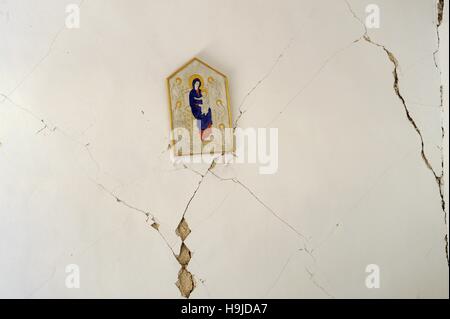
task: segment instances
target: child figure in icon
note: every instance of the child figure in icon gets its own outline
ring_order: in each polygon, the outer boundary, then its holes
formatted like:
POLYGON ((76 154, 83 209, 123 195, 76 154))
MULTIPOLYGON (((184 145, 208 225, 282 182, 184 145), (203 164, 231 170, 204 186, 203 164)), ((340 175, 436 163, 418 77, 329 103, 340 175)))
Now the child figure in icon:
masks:
POLYGON ((176 156, 181 156, 201 154, 213 154, 233 152, 234 148, 234 141, 228 89, 228 81, 225 75, 197 58, 193 58, 167 77, 167 86, 169 99, 170 123, 172 138, 171 142, 176 156))
POLYGON ((189 94, 189 104, 193 115, 196 120, 197 118, 197 123, 200 133, 201 140, 205 142, 211 133, 212 117, 211 108, 207 105, 206 92, 202 92, 202 84, 200 78, 195 78, 192 82, 192 88, 189 94))

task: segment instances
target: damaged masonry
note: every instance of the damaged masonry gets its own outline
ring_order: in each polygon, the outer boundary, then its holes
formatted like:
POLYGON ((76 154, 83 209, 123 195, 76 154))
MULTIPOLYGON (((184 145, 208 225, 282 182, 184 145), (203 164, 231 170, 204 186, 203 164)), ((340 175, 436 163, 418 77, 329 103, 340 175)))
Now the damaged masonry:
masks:
MULTIPOLYGON (((205 6, 198 2, 136 1, 131 5, 119 0, 99 5, 94 1, 75 1, 70 7, 44 0, 36 6, 18 1, 0 1, 0 53, 0 213, 0 261, 0 296, 13 298, 448 298, 448 2, 433 0, 403 2, 382 0, 369 4, 361 0, 318 1, 273 0, 242 1, 234 5, 214 0, 205 6), (78 277, 79 288, 69 290, 65 279, 78 277), (197 17, 201 27, 192 27, 192 17, 197 17), (66 270, 79 269, 77 275, 66 270)), ((220 309, 191 307, 184 311, 216 315, 220 309)))

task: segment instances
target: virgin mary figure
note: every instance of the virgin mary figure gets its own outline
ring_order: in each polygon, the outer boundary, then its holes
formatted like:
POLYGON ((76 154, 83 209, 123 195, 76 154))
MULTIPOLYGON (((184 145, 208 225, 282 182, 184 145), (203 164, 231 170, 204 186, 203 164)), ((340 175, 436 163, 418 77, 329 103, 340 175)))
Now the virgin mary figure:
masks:
POLYGON ((197 122, 200 133, 201 140, 203 141, 208 138, 211 132, 212 120, 211 108, 204 103, 204 96, 201 89, 201 82, 199 78, 195 78, 192 82, 192 88, 189 94, 189 104, 193 115, 197 122))

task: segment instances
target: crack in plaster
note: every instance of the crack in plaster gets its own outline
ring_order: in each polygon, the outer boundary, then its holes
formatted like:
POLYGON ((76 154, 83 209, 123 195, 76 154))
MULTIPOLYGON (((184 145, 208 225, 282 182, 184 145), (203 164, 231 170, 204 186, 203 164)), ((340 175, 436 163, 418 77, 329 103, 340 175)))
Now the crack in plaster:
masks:
POLYGON ((245 114, 247 111, 247 109, 243 110, 242 108, 245 103, 247 99, 262 83, 264 81, 271 75, 278 64, 283 57, 286 51, 288 50, 292 43, 294 39, 292 37, 284 48, 275 61, 272 65, 268 72, 259 80, 256 83, 246 94, 242 100, 238 108, 239 114, 236 119, 234 123, 234 129, 237 127, 238 123, 244 113, 245 114))
POLYGON ((52 125, 48 122, 45 119, 41 118, 29 109, 19 104, 14 101, 7 95, 3 93, 0 93, 0 95, 3 99, 0 102, 0 103, 4 103, 6 101, 10 102, 13 105, 17 108, 28 114, 35 119, 41 123, 44 126, 35 133, 38 134, 44 130, 46 129, 52 132, 56 131, 57 130, 57 126, 52 125))
MULTIPOLYGON (((201 183, 200 182, 193 195, 186 206, 183 216, 175 231, 175 232, 182 240, 179 253, 177 255, 170 245, 168 241, 159 229, 160 225, 153 214, 130 204, 120 198, 101 184, 94 181, 92 181, 104 191, 114 198, 117 202, 130 209, 143 214, 147 217, 146 222, 151 221, 150 226, 157 231, 160 236, 164 241, 181 267, 178 274, 178 281, 175 283, 183 297, 188 298, 196 286, 196 281, 194 276, 187 268, 192 256, 192 253, 185 243, 185 240, 191 232, 191 231, 184 217, 190 203, 195 196, 201 183)), ((212 163, 210 167, 213 167, 212 163)))
POLYGON ((241 182, 241 181, 234 177, 232 178, 223 178, 215 173, 211 171, 210 172, 211 174, 217 178, 222 181, 230 181, 239 185, 243 188, 258 202, 275 217, 282 223, 290 229, 305 242, 308 242, 308 239, 299 231, 285 220, 271 208, 265 203, 247 186, 241 182))
POLYGON ((181 267, 178 276, 178 280, 175 285, 179 288, 180 292, 183 297, 188 298, 194 289, 195 289, 196 283, 195 279, 193 275, 187 268, 192 256, 191 252, 185 243, 185 239, 190 235, 191 231, 186 221, 183 217, 178 226, 176 230, 176 234, 181 238, 182 242, 180 247, 180 251, 176 258, 179 263, 181 267))
MULTIPOLYGON (((4 97, 0 102, 1 103, 5 103, 5 100, 13 105, 13 106, 27 114, 43 125, 38 131, 36 131, 35 135, 39 134, 46 130, 50 133, 60 133, 62 137, 78 145, 83 148, 88 155, 90 159, 95 165, 98 172, 101 172, 117 180, 117 178, 113 176, 109 173, 102 170, 98 161, 94 157, 90 148, 91 144, 90 142, 87 143, 73 136, 60 127, 43 118, 40 117, 35 113, 28 108, 24 106, 17 103, 8 96, 6 94, 0 93, 0 97, 4 97)), ((92 123, 87 129, 83 131, 80 135, 84 135, 87 130, 91 128, 93 125, 92 123)))
MULTIPOLYGON (((115 199, 116 202, 129 209, 140 213, 146 216, 146 223, 150 222, 150 226, 155 230, 156 230, 167 246, 176 260, 180 263, 181 267, 178 276, 178 280, 176 284, 179 288, 182 295, 187 298, 195 287, 195 281, 194 277, 186 268, 191 256, 191 252, 184 243, 184 236, 187 223, 184 218, 184 216, 191 202, 195 196, 204 178, 211 169, 213 169, 216 163, 214 158, 207 172, 203 174, 191 169, 185 165, 182 167, 188 169, 202 177, 197 187, 185 208, 182 219, 177 229, 177 234, 181 235, 183 240, 182 244, 180 248, 180 253, 176 254, 166 238, 160 230, 160 224, 152 213, 132 205, 122 199, 102 184, 89 177, 88 179, 102 190, 115 199), (184 224, 185 222, 186 224, 182 231, 179 226, 184 224)), ((55 125, 51 125, 45 120, 41 118, 29 109, 15 102, 7 95, 0 93, 0 96, 4 98, 0 102, 0 103, 9 102, 17 108, 33 117, 36 120, 43 124, 42 128, 35 133, 38 134, 45 130, 49 130, 51 132, 59 131, 65 138, 83 147, 99 171, 100 166, 93 156, 89 148, 90 143, 83 143, 69 135, 63 130, 55 125)), ((168 151, 170 148, 170 143, 167 149, 168 151)))
POLYGON ((317 287, 325 294, 329 297, 335 299, 335 296, 333 295, 326 289, 321 285, 319 284, 315 278, 315 273, 311 272, 306 266, 305 269, 309 276, 310 281, 317 287))
POLYGON ((25 74, 22 78, 11 91, 10 90, 7 96, 3 96, 7 98, 9 97, 19 89, 25 82, 37 69, 46 59, 50 54, 53 48, 56 41, 62 32, 64 31, 65 27, 61 27, 58 31, 53 38, 46 52, 30 70, 29 72, 25 74))
POLYGON ((333 52, 331 56, 324 60, 324 61, 319 67, 313 74, 309 80, 299 89, 285 105, 272 119, 265 127, 270 127, 291 105, 315 80, 319 76, 323 70, 334 58, 354 44, 357 41, 352 41, 352 42, 343 47, 340 48, 333 52))
MULTIPOLYGON (((65 130, 58 126, 43 118, 42 118, 28 108, 24 106, 17 103, 5 94, 0 93, 0 97, 4 98, 0 102, 1 103, 5 103, 5 100, 13 105, 13 106, 27 114, 43 125, 38 131, 36 131, 35 135, 41 134, 42 132, 47 130, 50 133, 58 133, 64 138, 78 145, 83 148, 88 155, 90 159, 95 165, 98 172, 101 172, 117 180, 117 179, 109 173, 101 170, 100 164, 94 157, 90 148, 90 142, 86 143, 66 132, 65 130)), ((80 135, 84 135, 83 131, 80 135)), ((88 129, 93 125, 91 124, 88 129)))
POLYGON ((174 256, 176 257, 176 255, 173 249, 166 238, 165 237, 161 232, 159 229, 160 225, 160 224, 156 218, 151 212, 147 211, 144 210, 132 205, 122 199, 115 194, 104 186, 104 185, 94 180, 90 179, 93 183, 97 185, 101 189, 115 199, 116 202, 132 210, 142 214, 146 217, 146 223, 150 223, 151 221, 150 226, 157 231, 160 236, 171 251, 174 256))
MULTIPOLYGON (((185 215, 193 200, 197 194, 205 178, 209 173, 221 181, 230 181, 239 185, 249 193, 253 198, 276 218, 303 240, 303 248, 299 249, 298 251, 306 253, 313 261, 316 265, 316 260, 311 251, 307 246, 308 239, 294 227, 281 217, 254 193, 251 189, 236 178, 224 178, 212 171, 216 165, 216 158, 215 158, 206 172, 203 174, 184 165, 183 166, 197 175, 202 176, 197 186, 185 207, 180 223, 176 229, 176 233, 182 240, 180 248, 180 252, 177 258, 181 266, 178 276, 178 280, 176 284, 180 291, 183 297, 188 298, 196 286, 196 281, 193 275, 187 270, 187 266, 192 256, 191 252, 185 243, 185 240, 191 231, 188 226, 185 217, 185 215)), ((334 298, 324 287, 320 285, 314 277, 314 273, 308 272, 313 283, 316 286, 328 296, 334 298)), ((293 253, 286 263, 273 284, 266 294, 268 294, 276 284, 290 261, 293 253)))
MULTIPOLYGON (((25 82, 38 68, 50 55, 50 54, 53 49, 55 44, 61 33, 67 29, 65 25, 59 29, 55 34, 52 39, 46 52, 21 79, 13 88, 7 95, 0 94, 3 96, 3 101, 1 101, 2 103, 5 99, 9 99, 25 82)), ((85 0, 81 0, 78 4, 78 6, 81 10, 82 5, 85 0)))
MULTIPOLYGON (((372 40, 368 34, 368 29, 360 17, 358 17, 347 0, 343 0, 345 1, 350 12, 355 19, 362 25, 364 32, 362 36, 355 41, 355 43, 363 40, 372 45, 382 49, 386 54, 393 67, 392 75, 394 79, 393 84, 393 88, 396 95, 402 104, 407 118, 413 128, 416 132, 419 138, 421 146, 421 152, 420 150, 421 157, 426 166, 433 175, 438 187, 441 204, 441 208, 444 214, 444 224, 447 225, 447 220, 446 201, 445 203, 443 184, 444 180, 444 162, 442 148, 441 149, 441 172, 439 175, 432 166, 430 161, 425 152, 425 142, 422 133, 413 117, 412 117, 406 102, 405 98, 404 98, 400 89, 398 72, 399 66, 399 62, 393 53, 383 45, 372 40)), ((438 16, 436 26, 438 29, 442 21, 443 9, 443 0, 437 0, 438 16)), ((446 259, 449 264, 448 245, 448 236, 446 233, 444 237, 446 259)), ((440 86, 441 102, 441 107, 443 107, 442 100, 442 93, 443 89, 441 84, 440 86)), ((443 131, 443 127, 441 122, 441 130, 443 131)), ((440 70, 436 63, 439 73, 440 70)), ((441 136, 444 137, 444 131, 441 136)), ((438 45, 439 43, 439 35, 438 37, 438 45)))
POLYGON ((439 53, 440 47, 440 35, 439 28, 441 25, 443 17, 444 1, 445 0, 438 0, 436 6, 437 13, 436 28, 436 32, 437 44, 436 49, 433 53, 433 60, 436 68, 439 72, 441 76, 442 73, 439 64, 437 60, 437 57, 439 53))
POLYGON ((291 261, 292 258, 294 254, 293 252, 288 258, 287 260, 280 271, 274 282, 269 288, 267 292, 265 297, 267 298, 267 297, 279 281, 284 273, 287 267, 291 261))
MULTIPOLYGON (((215 165, 215 159, 204 175, 191 169, 184 164, 184 168, 189 169, 202 177, 188 202, 183 213, 180 223, 177 228, 176 233, 181 237, 182 241, 179 254, 177 255, 159 229, 160 225, 152 214, 134 206, 123 200, 110 191, 103 185, 94 181, 94 183, 111 196, 119 203, 130 209, 144 214, 147 218, 146 222, 151 221, 151 227, 155 229, 163 239, 181 266, 178 276, 178 280, 177 285, 182 295, 188 298, 190 294, 195 288, 195 280, 193 275, 187 270, 187 266, 192 256, 191 252, 184 242, 184 241, 191 231, 184 217, 192 201, 195 197, 206 175, 210 172, 217 178, 223 181, 231 181, 238 184, 242 187, 274 216, 304 240, 307 241, 306 237, 284 220, 274 211, 268 206, 248 187, 236 178, 223 178, 211 171, 215 165)), ((346 1, 350 11, 357 20, 361 22, 365 29, 364 35, 353 43, 363 40, 384 50, 394 67, 393 73, 394 79, 393 87, 397 97, 401 100, 408 119, 421 139, 421 155, 423 160, 428 168, 433 174, 438 185, 444 213, 446 215, 446 208, 443 194, 442 185, 443 173, 439 176, 431 165, 425 153, 424 147, 424 141, 420 130, 414 120, 411 116, 405 100, 400 91, 398 73, 398 61, 391 51, 384 46, 372 41, 368 35, 366 27, 359 17, 354 13, 349 3, 346 1)), ((29 110, 13 102, 8 96, 15 92, 49 55, 58 37, 62 30, 60 30, 53 39, 47 52, 31 70, 8 95, 0 94, 3 98, 3 103, 6 99, 27 113, 31 115, 42 123, 44 126, 35 133, 38 134, 47 129, 53 132, 59 128, 49 125, 45 120, 41 119, 29 110)), ((244 97, 239 107, 239 115, 235 122, 235 128, 243 114, 248 111, 242 109, 246 100, 273 71, 292 42, 292 38, 289 43, 278 57, 270 69, 252 88, 244 97)), ((322 64, 311 80, 302 88, 296 94, 285 107, 277 116, 281 115, 292 102, 317 76, 322 70, 332 59, 336 55, 348 47, 346 47, 336 52, 322 64)), ((437 69, 441 72, 436 59, 439 49, 440 38, 438 29, 442 20, 443 0, 438 0, 438 19, 437 26, 438 48, 433 54, 434 61, 437 69)), ((334 298, 330 293, 317 283, 312 272, 305 268, 312 282, 322 291, 327 295, 334 298)), ((95 163, 98 169, 100 165, 94 159, 88 147, 89 143, 84 146, 90 157, 95 163)), ((440 88, 441 98, 441 107, 443 107, 443 89, 441 84, 440 88)), ((308 250, 305 245, 305 248, 299 250, 307 252, 312 258, 312 252, 308 250)), ((448 262, 448 241, 446 236, 446 253, 448 262)), ((442 125, 442 134, 444 137, 444 129, 442 125)), ((170 149, 170 143, 168 147, 163 153, 170 149)), ((282 272, 289 262, 290 258, 282 270, 282 272)), ((60 131, 65 135, 64 131, 60 131)))
POLYGON ((39 286, 34 289, 30 292, 28 294, 26 297, 26 299, 30 299, 37 293, 41 290, 52 280, 56 273, 58 267, 54 266, 51 271, 50 275, 39 284, 39 286))
MULTIPOLYGON (((300 252, 305 252, 316 264, 316 260, 311 251, 307 246, 308 239, 294 227, 282 218, 271 208, 254 193, 251 189, 236 178, 224 178, 212 171, 216 165, 215 158, 204 175, 184 165, 184 168, 192 171, 196 174, 202 176, 197 186, 187 204, 184 211, 179 225, 177 228, 176 233, 182 240, 179 254, 177 258, 181 266, 180 272, 179 272, 177 285, 183 297, 189 298, 189 296, 195 288, 196 282, 194 277, 187 269, 187 265, 191 258, 191 252, 186 245, 184 241, 191 232, 185 219, 185 215, 192 201, 198 192, 207 174, 209 173, 221 181, 230 181, 241 186, 244 189, 260 204, 282 223, 303 240, 303 248, 299 249, 300 252)), ((334 298, 324 287, 320 285, 314 277, 314 274, 308 271, 311 282, 329 297, 334 298)), ((293 254, 292 254, 283 267, 272 286, 268 290, 267 294, 269 294, 280 278, 292 258, 293 254)))
MULTIPOLYGON (((441 41, 440 32, 440 27, 443 19, 444 9, 444 0, 438 0, 436 6, 437 15, 436 24, 436 31, 437 45, 436 49, 433 53, 433 58, 435 66, 439 73, 441 79, 442 81, 442 71, 440 65, 437 61, 437 57, 439 53, 440 49, 440 39, 441 41)), ((444 142, 445 137, 444 116, 445 118, 444 107, 444 91, 442 83, 439 88, 440 96, 441 124, 441 137, 444 142)), ((449 263, 448 238, 448 234, 445 234, 444 239, 446 256, 447 258, 447 263, 449 263)), ((445 224, 447 224, 447 213, 445 209, 445 204, 443 196, 442 185, 441 183, 440 188, 441 198, 443 202, 444 216, 445 220, 445 224)), ((444 175, 444 154, 443 149, 444 148, 440 147, 441 153, 441 169, 442 173, 441 178, 442 179, 444 175)))
POLYGON ((187 268, 188 265, 191 259, 192 254, 191 252, 185 243, 186 238, 188 237, 191 231, 185 218, 186 213, 189 208, 191 203, 197 194, 205 178, 211 170, 215 167, 216 163, 216 159, 220 157, 219 155, 218 157, 214 158, 211 163, 207 170, 204 174, 190 168, 187 165, 183 164, 183 168, 189 170, 193 172, 201 177, 193 193, 189 199, 184 209, 180 222, 175 231, 176 235, 180 237, 182 242, 180 247, 180 251, 176 258, 179 263, 181 268, 178 274, 178 280, 175 285, 179 288, 180 292, 183 297, 188 298, 195 288, 196 286, 196 281, 194 276, 187 268))
MULTIPOLYGON (((295 252, 293 252, 288 258, 282 267, 275 280, 268 290, 265 296, 266 299, 267 297, 276 285, 279 282, 287 267, 290 263, 295 254, 295 252)), ((319 284, 317 280, 314 278, 316 273, 311 272, 306 266, 305 269, 309 276, 309 280, 325 294, 329 297, 331 298, 335 298, 335 296, 331 294, 328 290, 323 287, 323 285, 319 284)), ((298 251, 303 252, 307 252, 312 258, 315 265, 317 264, 315 259, 311 252, 304 246, 306 248, 302 249, 298 249, 298 251)))

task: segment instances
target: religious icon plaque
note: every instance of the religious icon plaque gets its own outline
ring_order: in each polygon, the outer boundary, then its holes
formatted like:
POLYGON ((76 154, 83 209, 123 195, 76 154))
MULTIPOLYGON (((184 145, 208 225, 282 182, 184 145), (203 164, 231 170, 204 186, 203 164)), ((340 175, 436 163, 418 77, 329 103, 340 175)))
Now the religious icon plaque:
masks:
POLYGON ((229 153, 233 151, 233 134, 228 83, 227 76, 197 58, 193 58, 167 78, 167 85, 169 102, 172 139, 175 155, 180 156, 199 154, 229 153))

